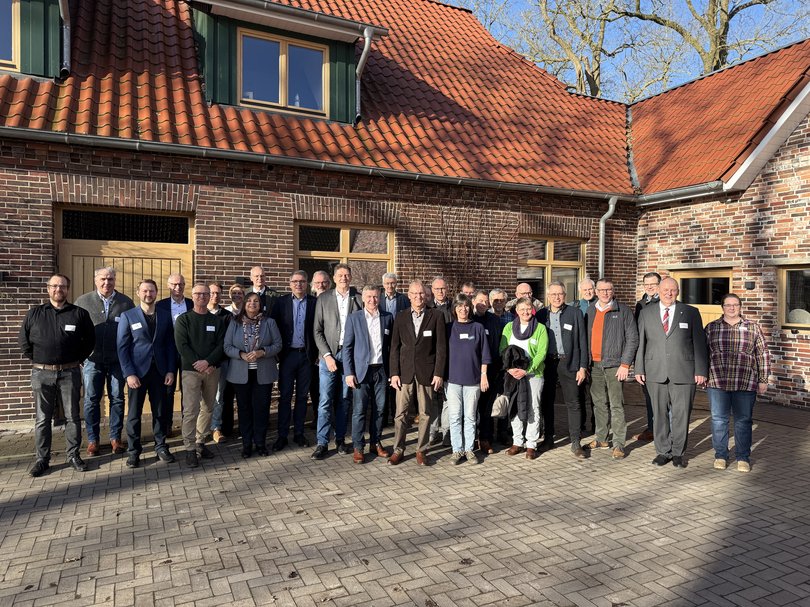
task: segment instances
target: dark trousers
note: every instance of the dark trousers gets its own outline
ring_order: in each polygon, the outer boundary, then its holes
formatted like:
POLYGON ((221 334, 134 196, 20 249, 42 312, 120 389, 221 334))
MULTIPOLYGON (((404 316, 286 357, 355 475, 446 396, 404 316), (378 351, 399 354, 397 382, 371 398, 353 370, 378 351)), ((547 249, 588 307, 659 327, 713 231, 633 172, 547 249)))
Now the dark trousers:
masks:
POLYGON ((308 393, 310 388, 312 365, 305 351, 293 350, 286 350, 279 366, 278 437, 284 438, 288 437, 291 418, 294 426, 294 436, 303 435, 308 393), (292 406, 293 390, 295 390, 295 405, 293 410, 292 406))
POLYGON ((36 408, 35 441, 38 460, 49 462, 51 453, 52 433, 52 421, 60 406, 66 421, 65 429, 68 458, 78 454, 81 441, 80 412, 80 398, 82 382, 82 375, 79 366, 61 371, 54 371, 32 368, 31 383, 36 408))
POLYGON ((254 445, 258 448, 265 448, 269 421, 269 407, 272 384, 258 384, 257 370, 251 368, 248 372, 248 381, 244 384, 233 384, 238 408, 239 426, 244 450, 250 451, 254 445))
MULTIPOLYGON (((580 388, 576 381, 576 374, 569 371, 567 367, 568 360, 564 358, 557 360, 547 359, 544 369, 544 382, 541 408, 545 424, 549 423, 546 411, 553 411, 556 394, 557 383, 561 387, 564 401, 567 409, 569 436, 573 448, 579 448, 581 435, 580 430, 581 419, 580 388)), ((552 431, 546 425, 546 436, 553 436, 553 428, 554 418, 552 412, 550 419, 552 431)))
POLYGON ((493 444, 495 437, 495 421, 491 416, 493 403, 498 394, 502 393, 503 389, 503 376, 502 371, 496 368, 492 369, 490 364, 487 370, 487 377, 489 384, 489 389, 485 392, 481 392, 478 403, 478 412, 479 416, 478 429, 478 435, 479 441, 486 441, 493 444))
POLYGON ((364 379, 354 391, 352 422, 352 439, 353 447, 362 451, 364 447, 364 433, 367 415, 366 411, 369 410, 369 444, 373 446, 380 442, 383 419, 382 415, 385 402, 388 380, 383 364, 369 367, 364 379))
POLYGON ((583 383, 578 386, 578 398, 580 405, 580 435, 586 434, 587 428, 587 421, 589 411, 591 417, 590 432, 594 434, 596 426, 593 401, 591 397, 591 376, 590 372, 583 383))
POLYGON ((667 456, 682 456, 686 449, 687 444, 689 420, 696 388, 696 384, 675 384, 668 381, 664 383, 647 382, 647 386, 652 400, 654 417, 654 442, 657 454, 667 456))
POLYGON ((647 418, 647 428, 649 431, 653 431, 654 417, 652 402, 650 395, 649 390, 645 383, 642 388, 645 399, 646 410, 647 418))
POLYGON ((164 377, 153 364, 145 376, 140 378, 141 384, 139 388, 129 389, 128 394, 128 411, 126 427, 129 454, 139 456, 142 452, 141 434, 142 430, 142 413, 146 397, 148 396, 152 414, 152 422, 156 451, 166 447, 165 441, 167 429, 168 409, 173 405, 166 400, 167 391, 164 382, 164 377))

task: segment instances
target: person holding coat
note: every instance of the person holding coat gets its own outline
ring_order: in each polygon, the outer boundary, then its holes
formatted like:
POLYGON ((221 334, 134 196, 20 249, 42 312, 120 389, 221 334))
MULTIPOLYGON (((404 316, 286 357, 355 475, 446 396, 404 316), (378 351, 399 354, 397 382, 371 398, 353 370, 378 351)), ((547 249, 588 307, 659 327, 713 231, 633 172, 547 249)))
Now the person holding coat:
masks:
POLYGON ((528 409, 525 422, 514 412, 510 412, 513 437, 513 445, 506 451, 509 456, 517 455, 525 449, 525 457, 530 460, 535 460, 538 441, 542 432, 543 424, 541 413, 541 403, 545 360, 548 347, 548 335, 545 327, 534 315, 535 311, 531 297, 520 297, 513 308, 517 317, 510 323, 505 326, 501 337, 500 352, 502 353, 511 345, 520 347, 528 356, 530 363, 527 369, 505 367, 508 374, 517 381, 528 376, 531 394, 531 405, 528 409))
POLYGON ((282 347, 281 335, 273 319, 261 313, 261 299, 257 293, 253 292, 246 295, 243 309, 228 326, 225 336, 224 350, 230 361, 227 378, 234 386, 236 395, 240 430, 243 444, 242 457, 249 458, 254 451, 261 456, 267 456, 266 438, 269 419, 269 407, 272 385, 278 378, 277 356, 282 347))

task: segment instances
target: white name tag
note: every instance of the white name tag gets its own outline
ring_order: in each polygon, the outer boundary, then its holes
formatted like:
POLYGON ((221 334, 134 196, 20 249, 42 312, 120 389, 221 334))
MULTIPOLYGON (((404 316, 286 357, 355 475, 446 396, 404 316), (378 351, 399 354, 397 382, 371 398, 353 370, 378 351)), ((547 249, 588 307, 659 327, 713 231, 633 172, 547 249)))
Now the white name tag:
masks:
POLYGON ((215 332, 216 328, 215 326, 207 325, 206 327, 206 331, 209 332, 215 332))
POLYGON ((739 331, 747 331, 747 327, 740 325, 739 327, 739 331))
POLYGON ((681 322, 680 324, 679 322, 679 327, 682 329, 688 329, 689 326, 688 323, 681 322))
POLYGON ((385 329, 384 332, 385 335, 389 335, 390 334, 390 330, 389 329, 385 329))
POLYGON ((116 323, 119 322, 120 318, 120 316, 116 316, 114 319, 114 320, 116 323))
POLYGON ((566 330, 572 330, 572 325, 570 324, 564 324, 563 327, 566 330))
POLYGON ((131 329, 133 330, 137 330, 142 329, 142 324, 139 322, 131 324, 131 329))
POLYGON ((465 333, 462 333, 459 335, 460 339, 466 340, 469 339, 469 334, 465 333))
POLYGON ((487 335, 491 334, 490 333, 488 329, 485 329, 485 334, 487 335))
POLYGON ((432 330, 426 330, 423 332, 423 336, 427 337, 431 337, 433 334, 432 330))
POLYGON ((65 325, 65 331, 68 332, 74 332, 76 329, 76 325, 65 325))
POLYGON ((535 339, 531 339, 530 338, 529 343, 535 345, 537 344, 537 340, 535 339))

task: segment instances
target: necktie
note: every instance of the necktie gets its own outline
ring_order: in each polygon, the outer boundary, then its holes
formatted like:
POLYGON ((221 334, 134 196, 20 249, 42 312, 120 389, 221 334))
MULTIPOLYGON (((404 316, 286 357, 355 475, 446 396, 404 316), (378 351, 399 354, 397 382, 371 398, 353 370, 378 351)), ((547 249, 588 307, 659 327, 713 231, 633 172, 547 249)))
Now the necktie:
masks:
POLYGON ((667 334, 669 329, 669 308, 665 308, 665 310, 663 318, 663 329, 665 334, 667 334))

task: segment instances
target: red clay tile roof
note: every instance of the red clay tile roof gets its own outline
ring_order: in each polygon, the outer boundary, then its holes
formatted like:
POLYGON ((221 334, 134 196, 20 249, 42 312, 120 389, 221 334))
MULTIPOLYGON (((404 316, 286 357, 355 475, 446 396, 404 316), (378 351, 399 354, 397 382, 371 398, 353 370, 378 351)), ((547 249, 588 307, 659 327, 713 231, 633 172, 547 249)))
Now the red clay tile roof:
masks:
POLYGON ((717 72, 637 103, 631 107, 633 156, 641 188, 646 194, 728 178, 742 163, 771 127, 789 102, 810 80, 810 39, 717 72))
MULTIPOLYGON (((63 84, 6 74, 0 75, 0 126, 199 146, 316 160, 348 165, 588 191, 632 193, 627 163, 626 105, 570 94, 560 82, 494 40, 469 12, 429 0, 284 0, 284 4, 390 28, 388 36, 374 43, 363 79, 363 122, 358 126, 206 103, 193 40, 190 8, 181 0, 85 0, 73 4, 72 74, 63 84)), ((797 75, 809 65, 808 43, 715 75, 633 106, 633 151, 645 193, 720 178, 761 129, 765 119, 797 75), (710 91, 697 99, 689 96, 693 89, 710 91), (704 113, 719 127, 705 128, 704 113), (745 100, 744 111, 730 111, 745 100), (695 131, 691 139, 682 133, 695 131)))

